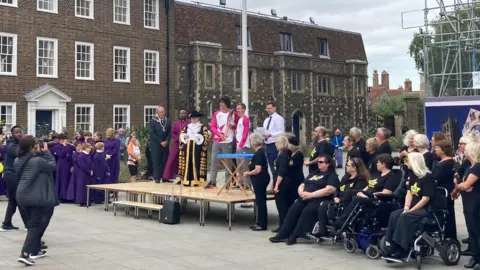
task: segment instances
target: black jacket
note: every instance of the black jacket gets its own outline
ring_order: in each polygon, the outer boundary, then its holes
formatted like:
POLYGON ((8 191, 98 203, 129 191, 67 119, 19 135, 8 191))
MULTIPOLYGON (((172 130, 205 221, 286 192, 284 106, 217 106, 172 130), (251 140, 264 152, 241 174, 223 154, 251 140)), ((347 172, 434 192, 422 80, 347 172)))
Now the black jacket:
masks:
POLYGON ((14 161, 17 156, 17 151, 18 141, 13 139, 8 141, 7 142, 7 147, 4 160, 4 178, 7 183, 7 185, 10 183, 15 183, 17 182, 16 171, 14 167, 14 161))

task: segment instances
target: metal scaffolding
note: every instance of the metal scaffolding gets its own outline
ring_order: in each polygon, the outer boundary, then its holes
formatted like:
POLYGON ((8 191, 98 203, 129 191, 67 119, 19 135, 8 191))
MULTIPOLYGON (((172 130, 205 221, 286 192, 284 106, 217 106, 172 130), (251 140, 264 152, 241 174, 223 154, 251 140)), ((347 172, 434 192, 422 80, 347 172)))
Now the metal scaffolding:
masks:
POLYGON ((423 58, 425 85, 425 96, 460 96, 479 95, 479 89, 474 89, 472 82, 472 72, 479 71, 480 65, 477 61, 480 51, 480 1, 474 0, 451 0, 449 5, 446 5, 443 0, 436 0, 436 4, 429 6, 428 0, 425 0, 425 8, 421 10, 417 10, 407 11, 402 13, 402 29, 409 29, 419 28, 418 36, 423 40, 423 58), (415 26, 406 26, 404 22, 405 15, 415 12, 423 12, 424 16, 424 24, 415 26))

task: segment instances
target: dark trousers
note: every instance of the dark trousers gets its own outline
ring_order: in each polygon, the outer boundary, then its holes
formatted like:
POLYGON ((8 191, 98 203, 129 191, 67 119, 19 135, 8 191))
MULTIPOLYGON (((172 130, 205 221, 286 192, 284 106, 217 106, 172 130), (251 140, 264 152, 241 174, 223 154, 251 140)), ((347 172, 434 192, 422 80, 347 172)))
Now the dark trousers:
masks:
POLYGON ((480 262, 480 198, 479 194, 473 191, 474 192, 462 192, 462 198, 464 209, 464 214, 468 233, 469 237, 469 243, 472 253, 472 258, 480 262))
POLYGON ((389 222, 386 233, 386 239, 389 243, 393 243, 400 246, 403 250, 408 251, 411 247, 415 233, 418 230, 419 224, 423 218, 429 216, 428 210, 423 208, 412 212, 403 213, 405 209, 399 209, 395 211, 390 214, 389 222))
POLYGON ((167 147, 159 146, 154 146, 156 147, 152 147, 152 156, 153 172, 155 180, 159 180, 162 179, 166 164, 168 158, 169 150, 168 145, 167 147))
POLYGON ((361 203, 366 204, 371 203, 371 200, 367 198, 364 198, 356 196, 352 198, 351 202, 347 205, 342 214, 339 218, 339 223, 340 221, 343 223, 347 220, 348 216, 352 213, 355 207, 358 203, 361 203))
POLYGON ((457 231, 455 213, 454 202, 449 196, 447 199, 447 209, 448 213, 446 217, 445 230, 445 238, 457 239, 457 231))
POLYGON ((268 224, 267 199, 266 189, 268 185, 270 180, 268 174, 264 177, 259 177, 251 180, 252 184, 254 190, 257 210, 257 225, 263 228, 267 228, 268 224))
POLYGON ((305 236, 307 232, 310 232, 313 228, 317 219, 317 215, 318 207, 323 200, 318 199, 310 200, 303 200, 299 197, 289 209, 286 216, 283 224, 276 236, 278 238, 287 238, 291 241, 296 241, 297 238, 305 236))
MULTIPOLYGON (((286 186, 288 187, 281 187, 279 188, 279 192, 275 194, 275 201, 279 217, 279 226, 280 228, 283 224, 288 211, 298 197, 298 189, 297 191, 294 187, 290 187, 286 186)), ((283 181, 281 185, 284 185, 283 181)))
POLYGON ((53 207, 23 207, 24 211, 28 214, 28 220, 27 225, 28 229, 26 238, 22 249, 22 253, 34 254, 40 251, 41 245, 41 239, 46 229, 53 214, 53 207))
POLYGON ((8 226, 12 225, 12 218, 13 216, 16 212, 17 206, 19 209, 19 211, 22 219, 25 226, 27 226, 28 216, 22 208, 18 206, 16 199, 16 192, 18 185, 16 182, 12 181, 6 181, 7 192, 8 198, 8 203, 3 224, 3 225, 8 226))
POLYGON ((337 212, 332 210, 334 210, 334 208, 341 206, 338 204, 336 204, 330 201, 323 201, 319 206, 317 215, 319 227, 319 234, 322 235, 326 235, 326 227, 328 223, 328 221, 334 218, 336 213, 337 212))
POLYGON ((272 189, 274 187, 278 176, 275 169, 274 162, 276 158, 278 155, 278 151, 276 148, 275 143, 270 143, 272 144, 266 144, 266 153, 269 166, 272 173, 273 178, 272 189))

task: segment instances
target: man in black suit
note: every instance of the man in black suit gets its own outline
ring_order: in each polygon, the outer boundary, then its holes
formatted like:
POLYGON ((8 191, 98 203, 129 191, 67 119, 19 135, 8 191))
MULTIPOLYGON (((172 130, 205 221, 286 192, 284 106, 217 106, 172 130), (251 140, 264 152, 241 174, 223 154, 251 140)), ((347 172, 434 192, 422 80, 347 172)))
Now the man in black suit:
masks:
POLYGON ((149 124, 149 129, 151 144, 150 143, 151 151, 151 155, 153 167, 153 172, 154 178, 156 183, 165 182, 172 182, 168 179, 163 179, 163 174, 168 157, 169 153, 169 143, 171 131, 171 122, 165 116, 165 109, 162 107, 158 107, 156 113, 157 111, 157 116, 152 119, 149 124))

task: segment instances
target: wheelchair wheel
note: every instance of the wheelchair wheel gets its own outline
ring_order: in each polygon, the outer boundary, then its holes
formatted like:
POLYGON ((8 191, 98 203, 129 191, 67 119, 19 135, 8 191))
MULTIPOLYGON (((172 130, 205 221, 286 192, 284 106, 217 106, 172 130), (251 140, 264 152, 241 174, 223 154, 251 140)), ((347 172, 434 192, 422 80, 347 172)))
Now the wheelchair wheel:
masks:
POLYGON ((369 259, 376 259, 380 258, 381 254, 380 248, 378 246, 374 245, 369 245, 366 249, 365 251, 366 255, 369 259))
POLYGON ((344 240, 344 246, 345 250, 349 253, 353 253, 357 250, 358 246, 358 244, 356 240, 350 237, 349 237, 344 240))
POLYGON ((460 253, 460 243, 456 240, 451 239, 447 239, 442 243, 442 247, 440 251, 440 256, 444 263, 444 264, 448 266, 457 265, 459 261, 461 256, 460 253))
POLYGON ((379 247, 380 251, 383 256, 387 256, 391 253, 389 248, 386 244, 386 239, 384 235, 380 240, 379 243, 379 247))
POLYGON ((421 270, 422 266, 422 254, 419 252, 418 251, 415 255, 416 262, 417 268, 419 270, 421 270))

